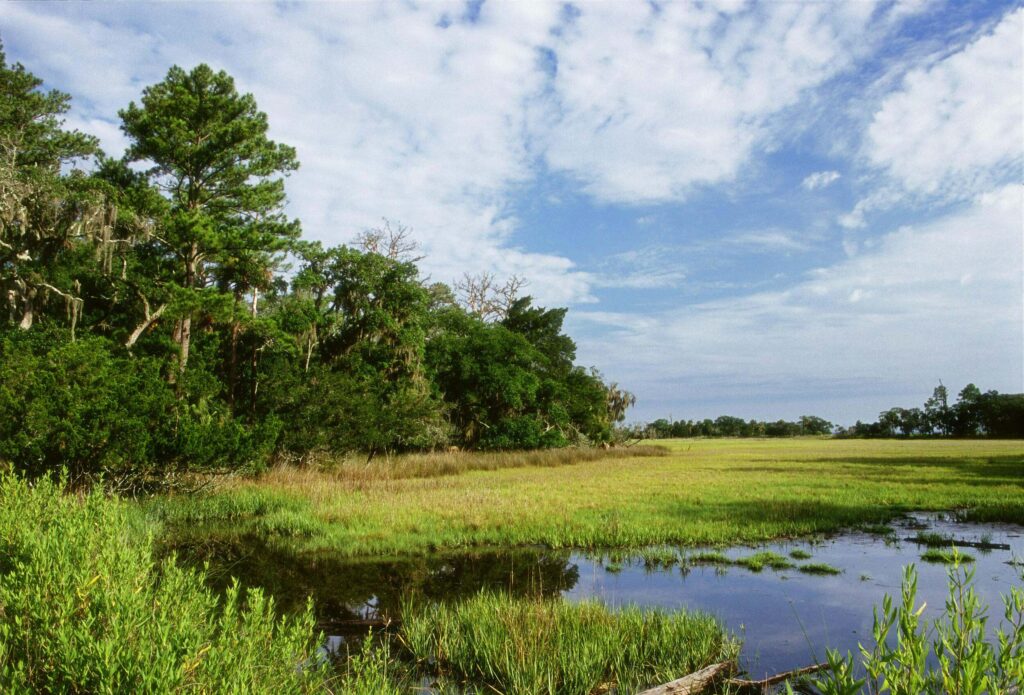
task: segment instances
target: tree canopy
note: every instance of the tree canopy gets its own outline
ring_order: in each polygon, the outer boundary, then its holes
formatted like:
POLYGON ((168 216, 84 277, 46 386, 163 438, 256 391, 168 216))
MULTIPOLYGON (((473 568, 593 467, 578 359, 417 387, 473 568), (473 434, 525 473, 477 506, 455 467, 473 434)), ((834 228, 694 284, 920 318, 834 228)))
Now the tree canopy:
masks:
POLYGON ((298 167, 295 149, 268 139, 268 120, 251 95, 239 93, 231 77, 202 64, 190 70, 175 67, 119 113, 129 146, 121 158, 103 156, 94 137, 64 128, 69 96, 49 90, 21 65, 8 66, 0 52, 0 279, 9 307, 0 335, 0 458, 35 476, 65 467, 74 475, 132 480, 149 472, 192 468, 259 467, 275 456, 304 456, 317 451, 376 453, 452 447, 515 449, 607 442, 632 397, 574 362, 576 345, 562 330, 566 309, 535 306, 518 276, 501 283, 490 274, 468 272, 453 288, 423 278, 410 229, 389 222, 355 236, 355 245, 329 246, 301 239, 299 222, 285 214, 285 178, 298 167))

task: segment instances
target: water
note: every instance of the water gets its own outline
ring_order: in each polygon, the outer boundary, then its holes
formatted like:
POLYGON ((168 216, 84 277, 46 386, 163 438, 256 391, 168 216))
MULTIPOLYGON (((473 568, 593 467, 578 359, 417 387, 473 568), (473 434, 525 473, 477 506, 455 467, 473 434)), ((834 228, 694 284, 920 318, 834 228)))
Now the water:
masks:
POLYGON ((740 567, 691 566, 648 569, 639 559, 623 562, 618 572, 608 571, 609 559, 583 553, 537 549, 450 553, 404 558, 349 560, 327 555, 299 556, 273 545, 234 542, 184 550, 187 557, 212 560, 224 581, 232 574, 247 584, 265 587, 285 610, 302 609, 308 596, 313 595, 318 619, 332 646, 400 617, 401 597, 414 592, 427 599, 453 599, 469 596, 484 588, 508 591, 518 595, 561 595, 571 602, 595 598, 611 606, 630 604, 706 611, 720 618, 731 631, 743 638, 742 664, 753 677, 761 677, 824 660, 826 646, 856 653, 858 644, 872 645, 872 610, 888 592, 898 604, 904 565, 915 563, 918 569, 918 606, 925 601, 924 618, 934 619, 942 613, 947 592, 947 567, 919 561, 926 548, 908 540, 922 528, 968 542, 984 541, 1005 547, 990 550, 962 549, 975 558, 976 591, 989 610, 991 630, 1002 616, 1002 599, 1012 585, 1020 585, 1023 568, 1009 565, 1015 558, 1024 558, 1024 528, 1014 525, 957 523, 938 515, 918 514, 894 522, 896 542, 864 533, 843 534, 814 542, 795 541, 729 549, 724 554, 737 559, 765 549, 787 556, 794 549, 806 550, 812 557, 794 563, 826 563, 843 571, 839 576, 806 575, 794 569, 753 571, 740 567))
MULTIPOLYGON (((914 562, 918 570, 918 604, 927 603, 923 616, 932 621, 943 613, 948 588, 947 567, 919 561, 925 547, 906 540, 890 544, 878 536, 852 532, 816 543, 796 542, 766 544, 755 548, 734 548, 725 553, 731 557, 742 557, 758 550, 771 550, 784 555, 797 548, 810 552, 811 560, 793 562, 824 562, 843 571, 837 576, 807 575, 794 570, 752 572, 735 566, 723 570, 708 566, 649 571, 636 561, 618 573, 609 573, 599 562, 574 557, 581 579, 564 594, 571 600, 596 597, 610 605, 635 604, 706 611, 720 617, 728 628, 744 638, 742 663, 755 678, 823 661, 826 646, 856 653, 858 644, 872 645, 873 606, 880 606, 885 593, 891 594, 898 605, 904 566, 914 562)), ((1024 558, 1024 528, 1008 525, 954 523, 933 516, 917 515, 894 524, 899 540, 913 537, 924 523, 930 532, 952 535, 959 540, 1007 545, 1009 549, 980 550, 964 548, 975 560, 976 590, 983 603, 988 606, 993 628, 1002 614, 1001 594, 1008 594, 1011 585, 1021 586, 1020 569, 1008 564, 1015 558, 1024 558)))

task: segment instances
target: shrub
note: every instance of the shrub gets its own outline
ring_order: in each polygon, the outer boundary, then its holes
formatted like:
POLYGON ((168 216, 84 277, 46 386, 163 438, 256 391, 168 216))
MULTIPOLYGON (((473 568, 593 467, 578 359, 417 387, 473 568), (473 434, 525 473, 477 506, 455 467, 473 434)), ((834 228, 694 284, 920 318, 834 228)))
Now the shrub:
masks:
POLYGON ((913 564, 907 567, 904 575, 901 606, 894 607, 890 596, 886 595, 880 612, 876 609, 873 630, 875 645, 871 650, 861 645, 861 666, 855 668, 853 655, 843 657, 833 650, 827 652, 831 672, 813 684, 824 695, 888 694, 893 695, 975 695, 1016 692, 1024 683, 1024 588, 1010 585, 1009 594, 1004 596, 1004 620, 996 635, 996 645, 986 640, 987 612, 973 589, 974 571, 955 562, 949 573, 949 592, 943 615, 934 623, 932 636, 921 618, 923 607, 916 607, 917 574, 913 564), (895 640, 890 636, 895 627, 895 640))
POLYGON ((320 689, 325 681, 325 665, 314 657, 315 644, 311 606, 298 618, 275 618, 274 602, 255 589, 244 593, 235 582, 221 600, 205 587, 203 574, 181 568, 172 559, 155 565, 152 560, 153 540, 139 513, 132 513, 125 504, 94 491, 81 497, 61 495, 59 485, 43 477, 34 486, 10 474, 0 477, 0 691, 7 693, 54 692, 131 693, 206 692, 307 692, 320 689))

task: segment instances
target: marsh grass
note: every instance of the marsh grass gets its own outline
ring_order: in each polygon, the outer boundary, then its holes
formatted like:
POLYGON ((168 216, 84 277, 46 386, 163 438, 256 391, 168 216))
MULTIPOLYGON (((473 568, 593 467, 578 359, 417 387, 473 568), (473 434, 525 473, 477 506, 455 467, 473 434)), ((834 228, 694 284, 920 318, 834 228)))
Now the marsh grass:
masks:
POLYGON ((720 623, 706 614, 625 608, 613 611, 596 602, 570 603, 563 600, 517 599, 501 593, 482 593, 460 603, 423 604, 412 601, 402 608, 401 639, 422 664, 433 664, 442 674, 484 683, 506 695, 587 695, 614 684, 621 693, 628 693, 684 675, 712 663, 735 660, 740 644, 725 632, 720 623))
POLYGON ((706 551, 688 555, 685 560, 690 564, 731 565, 734 561, 723 553, 718 551, 706 551))
POLYGON ((941 534, 933 532, 920 531, 909 540, 919 545, 923 545, 930 548, 934 548, 949 547, 954 540, 953 535, 941 534))
POLYGON ((811 558, 812 554, 805 550, 797 548, 789 552, 789 557, 795 560, 806 560, 811 558))
POLYGON ((797 569, 801 572, 806 574, 827 576, 828 575, 837 575, 842 574, 842 570, 826 563, 809 563, 798 566, 797 569))
POLYGON ((312 692, 324 688, 328 676, 325 666, 314 658, 316 640, 311 606, 294 618, 277 618, 274 601, 257 590, 243 591, 235 582, 219 597, 205 586, 203 573, 181 568, 172 558, 154 565, 151 529, 135 508, 96 491, 79 495, 63 495, 59 484, 43 479, 31 485, 8 474, 0 477, 0 633, 0 693, 34 693, 312 692))
MULTIPOLYGON (((355 484, 394 480, 441 477, 459 475, 473 471, 492 471, 530 467, 551 468, 597 461, 608 461, 667 456, 671 453, 667 448, 656 445, 636 445, 629 447, 618 447, 607 449, 579 447, 526 451, 477 452, 467 451, 413 453, 387 457, 377 457, 369 461, 351 456, 335 457, 321 457, 304 470, 328 474, 337 480, 355 484)), ((269 472, 268 478, 272 480, 284 476, 290 476, 301 470, 290 466, 279 466, 269 472)))
POLYGON ((604 450, 561 450, 526 453, 445 453, 335 462, 331 465, 275 468, 256 479, 230 478, 218 482, 215 491, 189 497, 181 495, 157 498, 146 505, 174 533, 198 534, 203 524, 285 541, 304 551, 328 550, 341 556, 426 553, 434 550, 489 546, 538 546, 594 550, 754 544, 779 538, 810 538, 851 528, 883 525, 911 510, 970 509, 974 516, 1012 520, 1024 511, 1024 497, 1018 494, 1024 478, 1024 443, 1012 441, 912 440, 908 441, 794 439, 790 440, 663 440, 668 452, 633 447, 604 450), (286 511, 314 520, 303 525, 286 511))
POLYGON ((736 559, 733 564, 744 567, 753 572, 760 572, 766 567, 776 570, 794 568, 795 564, 785 557, 777 553, 770 551, 762 551, 746 557, 736 559))
POLYGON ((656 547, 642 549, 640 553, 640 558, 646 571, 655 571, 672 568, 682 560, 680 553, 677 549, 668 547, 656 547))
POLYGON ((961 552, 954 548, 946 549, 930 548, 922 554, 921 560, 930 563, 952 565, 970 563, 974 562, 974 557, 966 553, 961 552))

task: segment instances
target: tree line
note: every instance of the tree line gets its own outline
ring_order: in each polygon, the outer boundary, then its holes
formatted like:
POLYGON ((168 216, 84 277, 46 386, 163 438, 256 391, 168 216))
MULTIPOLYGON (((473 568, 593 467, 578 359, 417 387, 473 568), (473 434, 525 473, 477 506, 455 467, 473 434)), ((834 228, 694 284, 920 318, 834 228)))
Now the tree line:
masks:
POLYGON ((315 451, 377 453, 440 448, 523 449, 606 442, 634 399, 595 371, 574 365, 576 345, 562 330, 566 309, 536 307, 518 277, 502 282, 487 274, 470 275, 451 286, 426 279, 409 228, 389 222, 360 234, 352 245, 330 246, 301 238, 301 222, 286 215, 285 179, 300 166, 294 149, 268 138, 268 120, 251 95, 239 93, 231 76, 202 64, 189 71, 176 67, 118 113, 128 149, 120 158, 104 155, 95 137, 63 126, 71 97, 49 89, 21 64, 9 65, 0 48, 0 282, 7 311, 0 325, 0 459, 33 476, 66 467, 74 474, 138 475, 185 468, 260 467, 276 456, 301 457, 315 451))
POLYGON ((983 393, 975 384, 969 384, 961 390, 955 403, 950 403, 948 388, 940 382, 921 408, 894 407, 880 413, 877 422, 869 423, 858 421, 851 427, 838 426, 818 416, 802 416, 796 421, 780 420, 769 422, 724 415, 715 419, 671 421, 663 418, 647 423, 620 428, 625 436, 636 438, 717 437, 784 437, 831 434, 837 437, 883 438, 890 437, 962 437, 1024 438, 1024 394, 1001 394, 993 389, 983 393))
POLYGON ((1016 438, 1024 438, 1024 394, 1001 394, 994 390, 983 392, 972 383, 964 387, 959 393, 955 403, 950 403, 948 388, 940 382, 921 408, 894 407, 880 413, 877 421, 872 423, 857 422, 852 427, 839 429, 836 435, 856 437, 900 437, 923 436, 1016 438))
POLYGON ((779 420, 775 421, 745 420, 739 417, 724 415, 713 419, 672 421, 662 418, 649 423, 636 425, 629 429, 628 436, 653 439, 669 438, 706 437, 788 437, 807 435, 827 435, 833 431, 833 424, 817 416, 803 416, 797 421, 779 420))

